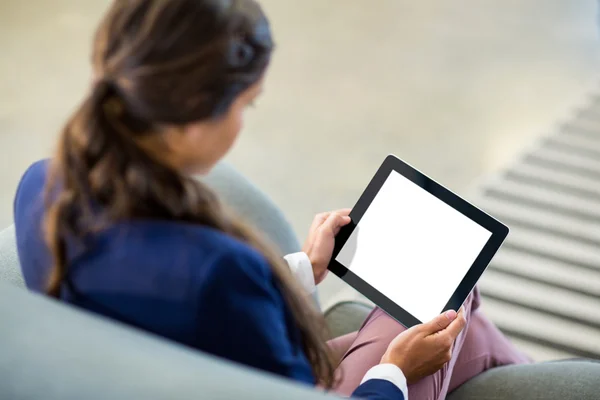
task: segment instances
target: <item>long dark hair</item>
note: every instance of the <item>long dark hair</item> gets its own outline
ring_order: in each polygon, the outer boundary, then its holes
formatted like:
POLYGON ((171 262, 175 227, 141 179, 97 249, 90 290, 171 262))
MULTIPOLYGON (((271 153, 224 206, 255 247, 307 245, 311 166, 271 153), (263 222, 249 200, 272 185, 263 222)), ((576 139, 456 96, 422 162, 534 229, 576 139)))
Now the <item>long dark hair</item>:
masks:
POLYGON ((268 65, 273 47, 268 21, 259 6, 253 0, 115 0, 98 29, 94 41, 93 66, 96 79, 91 92, 67 123, 60 138, 57 153, 53 159, 46 194, 47 211, 44 223, 47 244, 53 255, 53 266, 48 285, 48 294, 58 298, 69 268, 67 240, 82 240, 113 222, 137 218, 164 219, 204 225, 220 230, 258 249, 270 264, 279 287, 301 333, 304 348, 318 383, 330 388, 334 381, 334 368, 325 340, 323 319, 296 283, 283 259, 255 233, 224 211, 215 194, 198 181, 160 162, 152 150, 140 145, 142 138, 159 134, 161 125, 179 125, 222 116, 241 93, 261 79, 268 65))

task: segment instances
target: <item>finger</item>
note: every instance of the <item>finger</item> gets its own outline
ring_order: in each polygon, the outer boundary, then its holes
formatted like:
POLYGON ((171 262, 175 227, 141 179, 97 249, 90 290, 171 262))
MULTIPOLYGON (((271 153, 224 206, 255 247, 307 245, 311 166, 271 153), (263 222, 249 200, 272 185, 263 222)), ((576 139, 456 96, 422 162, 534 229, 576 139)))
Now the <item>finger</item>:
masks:
POLYGON ((343 216, 348 216, 352 210, 351 208, 345 208, 337 210, 334 212, 336 213, 343 216))
POLYGON ((445 363, 449 362, 452 358, 453 353, 452 350, 449 350, 444 354, 443 359, 444 363, 445 363))
POLYGON ((446 329, 451 323, 457 319, 457 313, 453 310, 449 310, 437 316, 430 321, 422 325, 422 331, 427 335, 431 335, 442 330, 446 329))
POLYGON ((311 225, 310 230, 311 231, 315 230, 324 223, 329 216, 334 213, 336 213, 343 216, 348 216, 350 213, 352 209, 350 208, 344 208, 336 211, 326 212, 321 213, 316 215, 311 225))
POLYGON ((340 216, 340 219, 336 227, 333 232, 335 237, 338 234, 342 227, 346 226, 347 225, 351 222, 351 218, 348 216, 340 216))
POLYGON ((452 340, 456 339, 456 338, 464 328, 466 325, 466 319, 464 314, 464 310, 462 307, 455 320, 450 324, 446 330, 449 335, 451 336, 452 340))
POLYGON ((322 212, 324 213, 317 214, 313 220, 309 232, 311 232, 315 230, 324 223, 326 219, 330 216, 331 212, 322 212))
POLYGON ((332 212, 329 216, 321 226, 321 229, 325 232, 331 233, 335 236, 343 226, 347 225, 351 220, 349 216, 345 216, 337 213, 338 212, 332 212))

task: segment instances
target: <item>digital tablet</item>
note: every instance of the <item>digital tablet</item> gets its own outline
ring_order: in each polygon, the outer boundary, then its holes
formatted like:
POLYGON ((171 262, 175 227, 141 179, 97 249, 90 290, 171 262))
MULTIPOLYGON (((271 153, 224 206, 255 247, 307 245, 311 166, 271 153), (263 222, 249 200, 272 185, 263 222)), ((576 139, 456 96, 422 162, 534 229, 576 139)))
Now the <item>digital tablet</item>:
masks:
POLYGON ((508 227, 458 196, 391 154, 385 160, 350 213, 351 222, 337 234, 330 270, 406 327, 426 322, 448 309, 458 310, 469 294, 508 234, 508 227))

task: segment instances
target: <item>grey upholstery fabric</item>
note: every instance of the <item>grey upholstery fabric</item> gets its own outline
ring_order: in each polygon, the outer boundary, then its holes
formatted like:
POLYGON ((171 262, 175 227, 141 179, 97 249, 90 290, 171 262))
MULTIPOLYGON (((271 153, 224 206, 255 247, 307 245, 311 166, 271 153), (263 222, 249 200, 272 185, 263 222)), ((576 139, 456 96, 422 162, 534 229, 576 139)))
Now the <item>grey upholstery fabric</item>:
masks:
POLYGON ((491 369, 471 380, 457 389, 446 398, 449 400, 533 400, 537 399, 552 400, 595 400, 600 398, 600 363, 590 361, 576 360, 524 365, 509 366, 491 369))
POLYGON ((282 255, 288 254, 300 251, 300 246, 294 233, 282 212, 269 198, 242 175, 229 165, 224 162, 215 167, 207 177, 203 179, 205 183, 215 190, 219 195, 223 202, 239 216, 245 220, 252 226, 264 233, 265 237, 273 243, 280 251, 282 255))
MULTIPOLYGON (((249 399, 323 399, 330 398, 304 387, 178 346, 134 329, 116 324, 0 282, 0 398, 25 400, 134 399, 249 399)), ((520 399, 577 400, 596 399, 600 365, 586 362, 565 362, 559 363, 506 367, 491 370, 464 385, 449 396, 449 400, 495 399, 520 399)))
POLYGON ((358 330, 366 318, 373 308, 369 305, 360 302, 352 301, 344 301, 336 304, 324 312, 324 314, 330 333, 331 338, 338 337, 358 330))
POLYGON ((24 287, 24 282, 21 273, 17 255, 14 231, 14 225, 0 231, 0 281, 7 282, 16 286, 24 287))
POLYGON ((125 326, 114 323, 0 282, 0 387, 0 398, 8 400, 132 400, 187 399, 306 400, 331 398, 309 388, 271 375, 246 368, 182 347, 125 326))

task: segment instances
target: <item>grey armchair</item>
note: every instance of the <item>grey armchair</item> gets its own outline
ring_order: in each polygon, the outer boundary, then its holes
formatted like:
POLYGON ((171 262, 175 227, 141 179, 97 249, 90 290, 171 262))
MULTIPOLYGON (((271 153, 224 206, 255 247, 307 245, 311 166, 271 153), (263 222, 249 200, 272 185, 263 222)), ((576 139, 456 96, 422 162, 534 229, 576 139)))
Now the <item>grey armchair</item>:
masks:
MULTIPOLYGON (((0 232, 0 400, 43 400, 218 399, 292 399, 315 400, 335 397, 282 378, 216 358, 135 329, 77 309, 25 290, 16 253, 14 229, 10 227, 0 232)), ((597 384, 600 380, 600 364, 585 362, 566 362, 562 363, 497 368, 483 374, 464 385, 449 396, 450 400, 485 399, 499 400, 540 398, 549 399, 597 399, 597 384)), ((299 247, 292 231, 279 210, 253 186, 229 167, 220 165, 207 180, 222 197, 241 213, 252 217, 252 223, 270 237, 283 253, 297 251, 299 247)), ((339 333, 357 328, 370 308, 347 302, 326 312, 328 320, 335 323, 339 333)))

